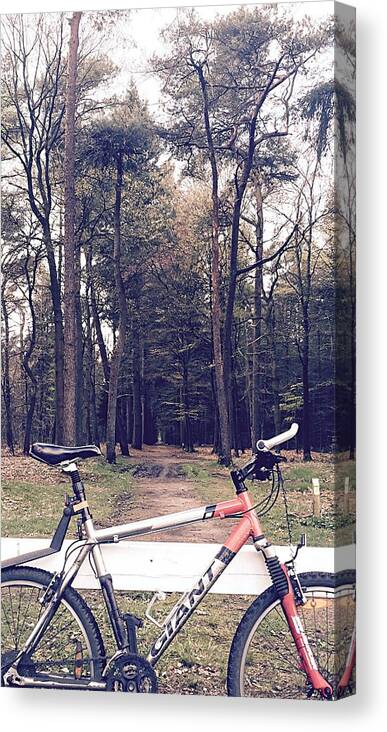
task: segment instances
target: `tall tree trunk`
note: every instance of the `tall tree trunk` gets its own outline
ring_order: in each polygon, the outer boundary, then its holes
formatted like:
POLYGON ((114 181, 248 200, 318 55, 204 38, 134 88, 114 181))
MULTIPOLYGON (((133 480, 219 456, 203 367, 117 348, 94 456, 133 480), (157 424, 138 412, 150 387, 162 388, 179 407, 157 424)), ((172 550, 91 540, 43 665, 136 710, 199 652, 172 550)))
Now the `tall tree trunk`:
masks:
POLYGON ((114 233, 113 266, 116 292, 119 310, 119 321, 114 349, 111 357, 106 427, 107 461, 113 464, 116 460, 116 420, 117 404, 118 382, 121 363, 125 345, 128 316, 127 305, 124 285, 121 273, 121 205, 123 181, 123 154, 121 151, 117 154, 116 167, 115 200, 114 213, 114 233))
MULTIPOLYGON (((256 443, 261 437, 260 431, 261 421, 261 400, 260 352, 262 329, 262 300, 263 272, 261 266, 256 266, 254 272, 254 302, 253 325, 252 364, 252 368, 251 431, 252 447, 255 452, 256 448, 256 443)), ((260 261, 263 257, 263 206, 261 186, 257 175, 255 175, 254 182, 254 188, 256 204, 256 213, 257 217, 255 234, 256 238, 255 247, 255 257, 256 261, 260 261)))
POLYGON ((143 438, 142 431, 143 426, 142 411, 142 394, 141 363, 141 346, 138 326, 134 321, 133 326, 133 347, 132 351, 133 357, 133 431, 132 444, 133 448, 141 450, 143 438))
POLYGON ((235 181, 236 187, 233 205, 231 232, 230 263, 229 268, 229 282, 226 300, 226 308, 223 341, 224 375, 226 393, 231 397, 232 359, 232 346, 233 342, 232 337, 233 318, 237 279, 237 262, 239 242, 240 219, 241 215, 243 201, 253 166, 254 161, 255 143, 255 136, 257 121, 257 117, 262 103, 258 100, 249 124, 248 145, 240 178, 236 174, 235 181))
POLYGON ((7 445, 12 455, 14 455, 13 419, 12 418, 12 400, 10 379, 9 366, 9 318, 4 295, 3 288, 1 295, 4 329, 4 339, 2 361, 2 368, 3 372, 2 377, 2 388, 4 401, 6 422, 6 437, 7 445))
MULTIPOLYGON (((85 431, 87 442, 98 444, 98 434, 96 417, 95 398, 94 369, 94 351, 91 314, 90 299, 90 278, 87 274, 85 301, 85 374, 84 395, 85 431)), ((86 260, 88 255, 86 251, 86 260)))
POLYGON ((80 289, 81 283, 81 271, 80 248, 76 246, 75 255, 75 278, 76 283, 75 292, 75 313, 76 335, 76 444, 83 444, 85 440, 84 429, 84 406, 85 402, 84 393, 84 375, 83 370, 84 342, 82 322, 82 306, 80 289))
POLYGON ((92 249, 90 245, 86 250, 85 254, 86 268, 86 285, 85 308, 85 321, 86 325, 85 348, 85 403, 87 407, 88 415, 88 426, 90 437, 91 442, 97 445, 100 445, 96 399, 95 376, 95 350, 93 328, 95 328, 94 318, 92 314, 92 249))
POLYGON ((106 386, 108 386, 110 374, 110 366, 106 346, 104 341, 95 292, 93 278, 92 255, 92 249, 90 245, 86 257, 86 265, 88 280, 90 284, 90 302, 93 320, 93 324, 95 329, 96 335, 106 386))
POLYGON ((133 388, 129 393, 127 407, 127 423, 128 443, 132 444, 133 440, 133 388))
POLYGON ((215 370, 211 369, 211 388, 213 400, 213 451, 212 449, 213 454, 219 455, 220 449, 219 418, 219 414, 217 402, 217 396, 214 371, 215 370))
POLYGON ((271 372, 271 385, 273 405, 274 434, 279 434, 281 430, 280 396, 280 387, 278 371, 278 359, 276 343, 275 320, 275 304, 272 298, 268 306, 267 319, 267 328, 269 336, 271 372))
POLYGON ((64 403, 64 378, 63 355, 64 342, 63 339, 63 325, 61 305, 61 298, 56 266, 54 250, 51 237, 51 232, 49 226, 47 225, 44 232, 44 241, 46 249, 50 275, 50 288, 53 308, 55 339, 55 433, 54 435, 56 444, 63 444, 63 425, 64 403))
POLYGON ((219 236, 220 230, 219 207, 219 186, 217 165, 209 115, 209 105, 207 87, 202 66, 198 64, 197 69, 202 92, 204 121, 209 152, 212 176, 212 254, 211 269, 212 301, 211 318, 216 390, 219 416, 220 440, 219 462, 225 465, 231 464, 231 448, 228 407, 224 366, 222 349, 221 326, 220 262, 220 251, 219 236))
POLYGON ((237 279, 237 261, 239 237, 239 227, 242 199, 243 194, 241 193, 234 202, 231 232, 231 240, 229 270, 229 281, 226 300, 226 307, 224 323, 223 346, 224 370, 224 380, 226 393, 228 396, 228 410, 231 421, 233 408, 232 401, 232 370, 233 348, 233 318, 237 279))
POLYGON ((190 412, 190 404, 189 381, 188 365, 185 357, 182 366, 183 386, 182 393, 183 399, 184 419, 185 433, 184 448, 186 452, 193 454, 194 450, 192 432, 192 428, 190 412))
POLYGON ((356 437, 356 300, 354 264, 354 251, 355 243, 351 233, 350 234, 349 259, 349 288, 350 310, 350 399, 349 418, 350 422, 349 429, 349 459, 354 461, 355 457, 356 437))
POLYGON ((90 315, 88 303, 86 305, 86 316, 85 321, 86 325, 85 340, 85 373, 84 396, 84 426, 85 438, 88 444, 92 444, 94 438, 92 424, 92 361, 93 355, 92 350, 90 315))
POLYGON ((36 345, 36 318, 34 302, 33 298, 34 292, 38 258, 35 257, 32 274, 29 272, 29 250, 27 247, 25 266, 25 275, 27 283, 27 294, 31 320, 31 328, 29 344, 23 356, 22 364, 26 375, 30 379, 29 402, 26 418, 23 451, 25 455, 29 454, 31 442, 31 437, 36 401, 38 381, 30 365, 30 360, 36 345))
POLYGON ((238 415, 238 405, 239 401, 237 380, 235 373, 235 366, 232 371, 232 410, 233 420, 234 442, 233 444, 236 457, 238 457, 241 449, 242 449, 238 415))
POLYGON ((76 206, 75 187, 75 121, 76 97, 77 60, 81 12, 74 12, 71 21, 67 74, 65 110, 64 169, 64 318, 64 379, 66 386, 66 393, 63 414, 63 435, 65 443, 69 445, 76 445, 77 435, 76 425, 78 408, 76 391, 77 381, 77 340, 76 317, 76 285, 77 281, 75 267, 75 210, 76 206))
MULTIPOLYGON (((310 346, 310 331, 309 308, 311 294, 312 278, 312 238, 313 234, 312 209, 310 206, 309 211, 309 229, 307 238, 304 236, 302 242, 297 242, 295 250, 295 259, 298 276, 298 281, 297 283, 301 309, 303 332, 302 344, 298 346, 299 353, 302 366, 303 398, 303 455, 304 461, 311 461, 311 436, 310 413, 310 379, 309 368, 310 346), (306 246, 306 257, 303 259, 302 245, 306 246)), ((317 168, 315 168, 314 174, 311 185, 312 190, 317 168)))
POLYGON ((127 425, 126 402, 126 396, 120 396, 117 401, 117 415, 116 432, 118 441, 120 445, 121 454, 126 457, 130 456, 128 442, 127 425))
POLYGON ((304 327, 303 352, 302 370, 303 384, 303 457, 304 461, 309 461, 312 459, 311 454, 311 441, 310 408, 310 395, 309 372, 309 322, 308 311, 304 312, 304 318, 303 323, 304 327))
POLYGON ((143 422, 144 426, 143 433, 143 442, 148 445, 154 445, 157 441, 157 431, 153 406, 154 392, 154 383, 148 379, 143 381, 143 391, 144 395, 143 404, 143 422))
POLYGON ((36 402, 37 388, 37 384, 35 383, 31 386, 30 392, 29 405, 26 418, 24 439, 23 450, 23 455, 29 455, 31 444, 31 436, 32 432, 33 420, 35 410, 36 402))
POLYGON ((93 346, 92 357, 91 382, 91 413, 92 435, 92 441, 94 445, 100 446, 100 437, 98 419, 96 397, 96 391, 95 368, 95 360, 94 343, 93 346))

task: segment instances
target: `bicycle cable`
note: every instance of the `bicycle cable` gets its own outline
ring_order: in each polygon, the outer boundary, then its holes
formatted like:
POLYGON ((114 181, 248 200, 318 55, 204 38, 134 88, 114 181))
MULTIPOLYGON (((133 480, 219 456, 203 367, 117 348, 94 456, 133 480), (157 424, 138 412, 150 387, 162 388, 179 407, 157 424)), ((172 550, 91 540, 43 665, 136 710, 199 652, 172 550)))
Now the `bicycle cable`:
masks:
POLYGON ((280 473, 278 465, 276 469, 277 475, 277 482, 275 482, 274 470, 273 469, 272 485, 269 494, 265 497, 259 501, 250 508, 235 514, 231 514, 226 517, 228 518, 240 518, 250 512, 254 510, 258 510, 258 516, 260 517, 265 515, 272 509, 276 502, 278 498, 280 487, 279 477, 280 473))
POLYGON ((280 481, 282 492, 284 504, 286 521, 287 525, 289 544, 291 545, 293 544, 292 540, 292 536, 291 525, 287 494, 285 487, 285 482, 281 473, 280 477, 280 481))

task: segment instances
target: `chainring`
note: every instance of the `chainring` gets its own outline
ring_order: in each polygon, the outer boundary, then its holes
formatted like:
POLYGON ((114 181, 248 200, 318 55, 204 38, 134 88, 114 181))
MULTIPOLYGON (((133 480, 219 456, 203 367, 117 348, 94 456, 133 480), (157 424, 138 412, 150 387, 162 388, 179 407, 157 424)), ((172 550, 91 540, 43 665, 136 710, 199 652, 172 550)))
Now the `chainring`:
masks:
POLYGON ((133 693, 158 693, 158 688, 157 677, 153 668, 149 662, 142 656, 135 654, 125 654, 123 653, 112 660, 105 678, 106 682, 106 691, 113 691, 133 693))

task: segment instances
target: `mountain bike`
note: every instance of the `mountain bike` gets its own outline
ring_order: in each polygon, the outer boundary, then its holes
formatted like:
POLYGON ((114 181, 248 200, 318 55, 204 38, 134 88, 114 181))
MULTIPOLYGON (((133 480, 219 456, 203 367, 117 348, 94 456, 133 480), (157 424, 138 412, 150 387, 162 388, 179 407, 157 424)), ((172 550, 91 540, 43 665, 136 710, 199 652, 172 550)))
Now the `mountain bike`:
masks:
POLYGON ((258 440, 256 453, 244 467, 231 469, 231 478, 237 495, 229 500, 180 512, 96 530, 76 461, 102 455, 97 446, 67 447, 37 443, 32 446, 30 453, 33 458, 61 469, 71 479, 72 495, 66 497, 63 513, 49 547, 4 561, 2 567, 2 684, 6 686, 139 693, 157 693, 159 685, 156 668, 160 658, 245 543, 250 540, 264 559, 269 582, 268 588, 256 598, 240 621, 231 645, 227 674, 227 694, 233 696, 333 699, 351 693, 354 687, 355 641, 355 573, 350 570, 334 574, 315 572, 296 574, 295 558, 305 542, 304 536, 285 563, 281 563, 274 548, 263 533, 260 520, 273 506, 284 486, 281 470, 282 457, 272 450, 295 436, 299 425, 293 424, 289 430, 268 440, 258 440), (150 613, 158 593, 150 601, 144 619, 159 626, 159 632, 147 655, 138 654, 138 632, 145 622, 133 614, 120 612, 111 576, 105 567, 103 545, 203 521, 238 519, 221 548, 194 586, 181 596, 161 624, 150 613), (115 644, 114 653, 107 655, 100 628, 91 609, 71 584, 86 558, 91 561, 101 589, 115 644), (26 565, 60 550, 72 517, 77 517, 77 539, 67 548, 62 569, 54 574, 26 565), (246 479, 256 479, 268 486, 263 496, 255 505, 246 485, 246 479))

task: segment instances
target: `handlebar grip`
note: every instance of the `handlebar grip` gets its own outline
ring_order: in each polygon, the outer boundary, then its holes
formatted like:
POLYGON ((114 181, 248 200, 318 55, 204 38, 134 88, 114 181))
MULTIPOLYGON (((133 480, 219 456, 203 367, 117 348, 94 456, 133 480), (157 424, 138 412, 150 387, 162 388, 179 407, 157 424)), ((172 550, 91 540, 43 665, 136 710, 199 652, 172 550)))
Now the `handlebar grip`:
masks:
POLYGON ((275 447, 293 438, 297 433, 300 426, 296 423, 292 423, 291 427, 286 431, 268 440, 258 440, 256 444, 257 444, 257 449, 261 451, 270 451, 275 447))

